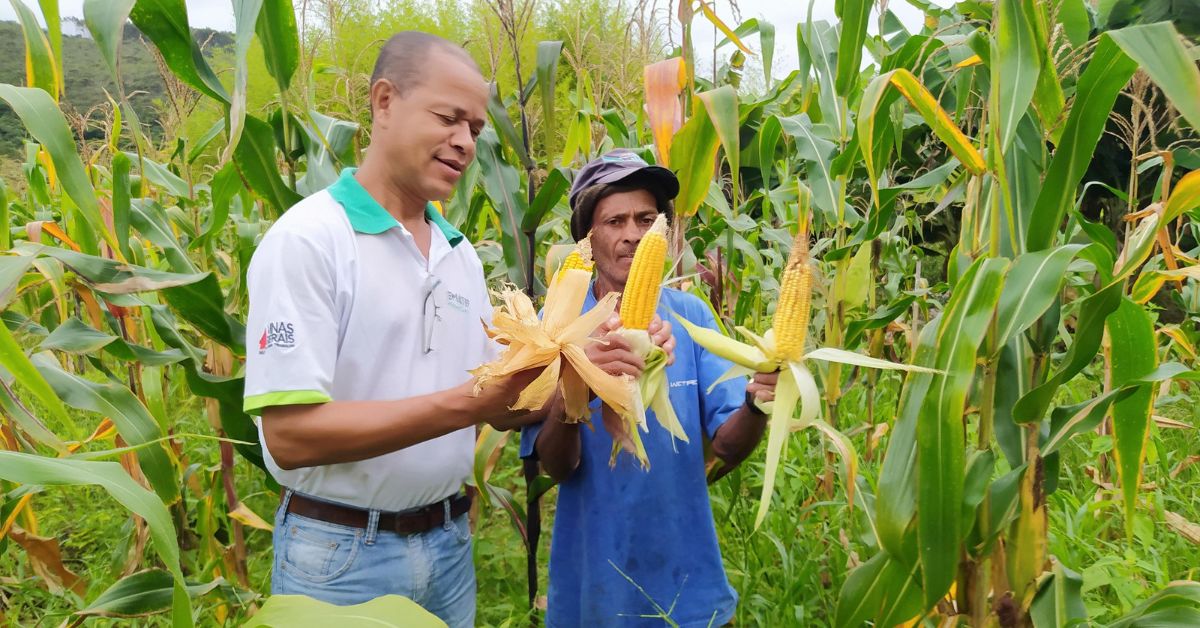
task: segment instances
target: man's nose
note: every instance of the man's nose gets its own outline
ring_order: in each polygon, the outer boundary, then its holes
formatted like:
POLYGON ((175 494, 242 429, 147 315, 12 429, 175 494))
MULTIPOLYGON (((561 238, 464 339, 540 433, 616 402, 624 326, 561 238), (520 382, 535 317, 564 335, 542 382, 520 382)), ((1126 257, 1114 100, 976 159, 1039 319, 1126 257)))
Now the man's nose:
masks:
POLYGON ((627 242, 636 247, 642 238, 644 233, 635 225, 631 224, 624 229, 623 239, 627 242))
POLYGON ((475 139, 472 134, 469 124, 465 122, 455 126, 450 141, 451 146, 460 152, 468 155, 473 154, 475 146, 475 139))

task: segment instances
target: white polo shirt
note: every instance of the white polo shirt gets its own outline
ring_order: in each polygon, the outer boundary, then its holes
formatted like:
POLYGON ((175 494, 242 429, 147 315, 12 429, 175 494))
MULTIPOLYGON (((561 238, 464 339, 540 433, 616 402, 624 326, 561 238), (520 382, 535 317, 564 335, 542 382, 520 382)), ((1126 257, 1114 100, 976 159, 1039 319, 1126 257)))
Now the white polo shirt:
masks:
MULTIPOLYGON (((479 321, 492 319, 481 262, 471 244, 430 205, 425 212, 433 230, 428 260, 421 254, 411 234, 365 191, 348 168, 333 185, 293 206, 270 228, 255 253, 248 271, 249 303, 244 410, 259 416, 263 407, 348 400, 396 400, 447 389, 470 379, 469 370, 492 358, 495 350, 479 321)), ((471 427, 397 451, 362 461, 289 470, 280 469, 273 460, 260 430, 267 467, 282 485, 329 501, 393 512, 426 505, 453 495, 471 475, 475 432, 471 427)), ((351 422, 356 418, 347 414, 333 420, 351 422)))

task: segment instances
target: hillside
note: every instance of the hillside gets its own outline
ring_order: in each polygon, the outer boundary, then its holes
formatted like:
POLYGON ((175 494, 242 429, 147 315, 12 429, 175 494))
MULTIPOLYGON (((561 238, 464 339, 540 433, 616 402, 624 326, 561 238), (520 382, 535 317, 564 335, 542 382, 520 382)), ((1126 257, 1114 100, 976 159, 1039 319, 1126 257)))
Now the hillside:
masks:
MULTIPOLYGON (((70 34, 87 32, 80 20, 69 18, 64 20, 63 59, 65 81, 63 107, 65 111, 82 113, 107 102, 106 91, 116 97, 117 91, 90 37, 70 34)), ((121 54, 121 72, 126 91, 135 110, 153 138, 162 134, 157 108, 164 92, 164 85, 154 58, 142 42, 140 32, 130 24, 126 28, 121 54)), ((0 82, 21 85, 25 82, 24 43, 19 24, 11 21, 0 21, 0 82)), ((0 156, 19 158, 25 131, 14 113, 0 102, 0 156)), ((223 48, 232 44, 231 34, 197 28, 195 35, 200 42, 208 41, 210 48, 223 48)), ((103 129, 95 128, 88 131, 89 138, 103 137, 103 129)))

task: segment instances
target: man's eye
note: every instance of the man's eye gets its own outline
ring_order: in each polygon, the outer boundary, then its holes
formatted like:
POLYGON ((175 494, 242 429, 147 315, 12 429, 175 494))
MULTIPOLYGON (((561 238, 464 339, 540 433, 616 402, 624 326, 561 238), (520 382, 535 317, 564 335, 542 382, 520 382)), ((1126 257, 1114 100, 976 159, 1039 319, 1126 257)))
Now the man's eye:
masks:
POLYGON ((448 124, 453 124, 455 120, 452 116, 450 116, 438 113, 435 112, 435 115, 442 120, 443 123, 448 124))

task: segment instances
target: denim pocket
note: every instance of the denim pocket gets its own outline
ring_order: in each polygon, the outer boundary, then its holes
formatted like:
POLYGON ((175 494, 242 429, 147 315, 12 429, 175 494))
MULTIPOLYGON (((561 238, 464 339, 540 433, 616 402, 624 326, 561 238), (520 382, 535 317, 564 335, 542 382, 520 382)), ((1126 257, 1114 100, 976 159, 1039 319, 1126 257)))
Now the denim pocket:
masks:
POLYGON ((460 542, 467 543, 471 541, 472 534, 470 526, 469 516, 465 513, 453 520, 452 524, 455 534, 460 542))
POLYGON ((296 577, 315 583, 325 583, 345 573, 354 562, 362 542, 363 531, 321 522, 290 514, 285 519, 284 540, 281 556, 281 566, 283 570, 296 577))

